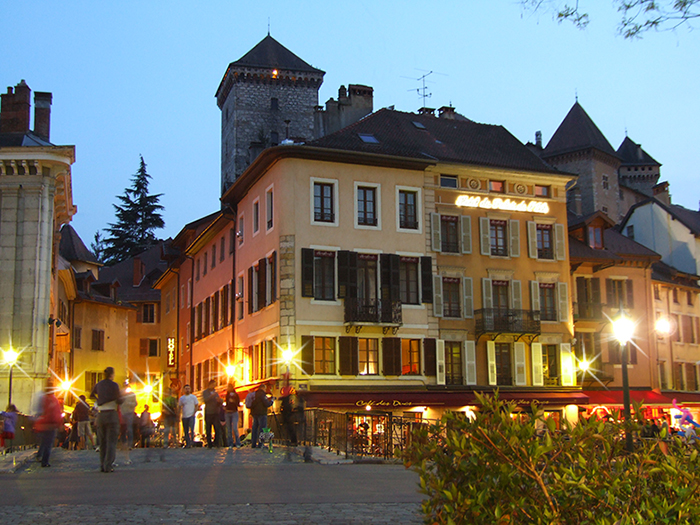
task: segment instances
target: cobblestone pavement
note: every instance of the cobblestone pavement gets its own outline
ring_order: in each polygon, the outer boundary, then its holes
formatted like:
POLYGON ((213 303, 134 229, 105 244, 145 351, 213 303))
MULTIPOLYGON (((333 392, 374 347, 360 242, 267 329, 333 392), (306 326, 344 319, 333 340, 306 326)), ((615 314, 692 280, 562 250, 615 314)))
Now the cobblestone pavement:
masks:
POLYGON ((314 464, 304 463, 303 450, 276 446, 272 453, 253 449, 137 449, 130 452, 131 463, 126 464, 124 451, 118 451, 114 474, 99 473, 99 454, 93 451, 72 451, 54 449, 50 468, 43 468, 33 459, 31 451, 16 454, 16 467, 12 468, 11 458, 0 457, 0 494, 0 512, 6 522, 17 525, 42 523, 135 524, 253 524, 298 525, 420 524, 420 495, 417 491, 417 476, 400 465, 367 465, 345 464, 344 458, 320 449, 313 448, 314 464))

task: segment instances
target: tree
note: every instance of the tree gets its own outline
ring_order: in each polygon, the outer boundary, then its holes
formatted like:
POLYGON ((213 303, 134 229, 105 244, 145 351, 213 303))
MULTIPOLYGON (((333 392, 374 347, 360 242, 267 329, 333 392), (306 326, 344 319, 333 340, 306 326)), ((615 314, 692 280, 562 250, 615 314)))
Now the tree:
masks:
POLYGON ((144 160, 141 155, 139 169, 131 179, 132 187, 125 189, 124 194, 117 197, 121 204, 114 204, 117 221, 110 224, 106 231, 109 236, 104 239, 104 245, 103 256, 105 264, 111 265, 142 252, 159 241, 153 232, 164 227, 164 223, 160 210, 165 209, 158 203, 162 194, 149 195, 148 188, 151 177, 147 172, 144 160))
MULTIPOLYGON (((668 30, 673 30, 685 25, 691 26, 693 21, 700 18, 700 0, 612 0, 613 5, 623 15, 618 27, 618 32, 626 38, 641 37, 642 33, 652 29, 661 31, 668 30)), ((577 28, 584 29, 589 23, 589 16, 579 4, 578 0, 572 5, 554 0, 520 0, 525 10, 552 12, 555 19, 561 22, 565 21, 572 22, 577 28)))
POLYGON ((92 252, 96 258, 100 262, 104 262, 105 240, 100 231, 96 231, 94 235, 93 241, 90 247, 92 252))

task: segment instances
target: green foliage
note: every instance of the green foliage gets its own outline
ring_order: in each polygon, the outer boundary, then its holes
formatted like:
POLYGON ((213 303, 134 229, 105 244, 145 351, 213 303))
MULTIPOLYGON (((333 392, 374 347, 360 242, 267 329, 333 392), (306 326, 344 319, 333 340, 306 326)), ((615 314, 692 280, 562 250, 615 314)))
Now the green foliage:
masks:
MULTIPOLYGON (((404 464, 418 472, 421 480, 421 490, 427 497, 422 506, 427 523, 452 524, 603 524, 617 525, 638 524, 681 524, 700 523, 700 478, 697 474, 697 451, 690 451, 681 439, 662 436, 663 440, 641 440, 631 455, 625 451, 624 424, 582 418, 575 426, 563 420, 561 431, 557 430, 553 418, 545 419, 540 406, 533 402, 531 416, 524 416, 524 422, 510 416, 517 409, 514 404, 500 401, 497 394, 492 397, 477 395, 480 409, 472 420, 461 413, 448 413, 436 425, 424 425, 415 431, 403 457, 404 464)), ((630 422, 627 430, 634 432, 639 430, 641 423, 630 422)))
POLYGON ((132 186, 126 189, 123 195, 117 197, 122 204, 114 205, 117 222, 110 224, 106 231, 109 236, 103 240, 102 249, 102 262, 108 265, 112 265, 140 253, 159 242, 153 231, 165 227, 160 211, 164 208, 158 203, 162 194, 151 195, 147 192, 151 176, 147 173, 145 161, 141 155, 139 171, 131 178, 132 186))

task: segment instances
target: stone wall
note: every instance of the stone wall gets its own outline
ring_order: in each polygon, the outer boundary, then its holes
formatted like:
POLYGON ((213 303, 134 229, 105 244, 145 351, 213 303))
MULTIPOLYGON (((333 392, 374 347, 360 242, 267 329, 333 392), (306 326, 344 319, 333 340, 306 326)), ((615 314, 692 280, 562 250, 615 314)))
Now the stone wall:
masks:
POLYGON ((294 347, 296 339, 295 283, 295 235, 280 236, 279 271, 279 285, 280 289, 279 293, 280 309, 280 343, 283 347, 290 341, 294 347))

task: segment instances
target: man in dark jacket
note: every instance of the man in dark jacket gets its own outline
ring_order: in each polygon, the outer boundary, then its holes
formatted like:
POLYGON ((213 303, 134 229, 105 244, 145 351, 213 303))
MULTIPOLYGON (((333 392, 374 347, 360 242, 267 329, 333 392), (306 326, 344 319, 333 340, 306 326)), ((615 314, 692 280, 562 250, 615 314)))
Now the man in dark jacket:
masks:
POLYGON ((220 422, 219 412, 223 402, 216 390, 216 380, 210 380, 207 389, 202 392, 202 399, 205 405, 205 426, 207 443, 207 447, 211 448, 215 446, 220 446, 220 442, 223 443, 221 434, 222 430, 220 422), (212 438, 212 426, 215 431, 214 439, 212 438))
POLYGON ((113 466, 116 455, 116 449, 120 426, 117 408, 122 401, 119 386, 114 380, 114 367, 107 367, 104 372, 105 378, 96 384, 89 397, 95 399, 98 411, 97 422, 97 428, 100 446, 100 460, 102 472, 113 472, 113 466))
POLYGON ((250 409, 250 413, 253 419, 252 430, 252 448, 262 447, 262 444, 258 445, 258 438, 263 429, 267 427, 267 410, 273 403, 273 399, 266 394, 263 385, 260 385, 255 395, 252 405, 250 409))

